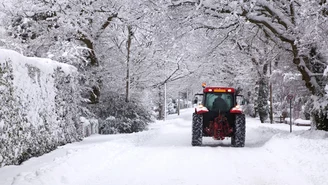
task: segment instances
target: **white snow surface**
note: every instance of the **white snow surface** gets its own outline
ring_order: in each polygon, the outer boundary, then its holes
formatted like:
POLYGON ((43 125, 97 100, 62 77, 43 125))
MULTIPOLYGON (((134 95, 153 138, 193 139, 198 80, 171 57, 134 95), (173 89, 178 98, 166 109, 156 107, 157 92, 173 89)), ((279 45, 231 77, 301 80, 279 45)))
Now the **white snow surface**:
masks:
POLYGON ((328 183, 328 136, 327 132, 309 130, 310 127, 301 127, 293 126, 293 133, 289 133, 289 125, 283 124, 261 124, 258 119, 247 118, 246 144, 245 148, 234 148, 230 146, 230 140, 215 141, 210 138, 204 138, 203 147, 191 147, 191 116, 193 109, 182 110, 180 116, 171 114, 166 122, 159 121, 151 125, 148 131, 131 134, 109 135, 94 135, 81 142, 65 145, 50 153, 39 157, 30 159, 19 166, 6 166, 0 169, 0 185, 158 185, 204 185, 230 184, 237 185, 323 185, 328 183))

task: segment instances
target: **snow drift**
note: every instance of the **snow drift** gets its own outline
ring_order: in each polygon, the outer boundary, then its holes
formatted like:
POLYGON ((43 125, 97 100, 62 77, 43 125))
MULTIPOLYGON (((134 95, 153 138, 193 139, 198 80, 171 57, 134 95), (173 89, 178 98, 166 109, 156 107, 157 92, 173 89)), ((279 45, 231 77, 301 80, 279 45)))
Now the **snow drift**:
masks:
POLYGON ((50 151, 60 145, 80 140, 83 136, 83 129, 78 116, 78 109, 77 104, 78 98, 76 77, 78 72, 75 67, 69 65, 56 62, 49 59, 31 58, 23 56, 16 52, 9 50, 0 49, 0 167, 5 165, 14 164, 18 164, 33 156, 38 156, 50 151))

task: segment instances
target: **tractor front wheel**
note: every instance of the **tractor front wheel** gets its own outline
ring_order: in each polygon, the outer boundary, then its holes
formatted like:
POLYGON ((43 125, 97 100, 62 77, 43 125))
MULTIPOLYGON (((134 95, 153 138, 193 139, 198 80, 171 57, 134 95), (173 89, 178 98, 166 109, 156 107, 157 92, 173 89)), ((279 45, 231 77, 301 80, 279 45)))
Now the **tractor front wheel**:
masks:
POLYGON ((231 138, 231 145, 234 147, 244 147, 245 143, 246 128, 245 123, 245 115, 243 114, 237 114, 236 117, 235 122, 234 133, 232 137, 231 138))
POLYGON ((203 126, 203 116, 195 113, 193 113, 192 126, 192 146, 201 146, 202 144, 202 138, 203 132, 202 134, 203 126))

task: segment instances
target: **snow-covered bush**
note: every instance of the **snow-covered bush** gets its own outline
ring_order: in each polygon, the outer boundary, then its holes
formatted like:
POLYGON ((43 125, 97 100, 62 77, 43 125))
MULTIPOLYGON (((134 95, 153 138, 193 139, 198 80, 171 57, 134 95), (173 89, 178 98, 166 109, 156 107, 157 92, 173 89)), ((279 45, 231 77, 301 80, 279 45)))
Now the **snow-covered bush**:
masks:
POLYGON ((97 105, 90 104, 89 106, 90 110, 94 112, 98 116, 100 120, 99 125, 99 133, 102 134, 130 133, 137 132, 141 131, 146 129, 147 125, 153 120, 153 117, 147 109, 141 105, 141 103, 136 100, 132 98, 131 102, 126 102, 124 97, 115 92, 111 92, 110 94, 102 95, 100 101, 97 105))
POLYGON ((254 109, 254 104, 245 104, 247 105, 243 105, 243 108, 244 114, 252 117, 256 117, 255 108, 254 109))
POLYGON ((327 97, 323 97, 317 98, 319 97, 312 96, 313 106, 311 110, 311 121, 316 124, 312 125, 312 127, 316 129, 328 131, 328 110, 327 97))
POLYGON ((80 117, 80 120, 83 126, 83 136, 86 137, 92 135, 90 134, 95 134, 99 133, 99 124, 97 119, 88 119, 84 117, 80 117))
POLYGON ((50 151, 61 145, 83 139, 82 127, 78 119, 79 111, 77 107, 77 102, 79 101, 77 81, 75 77, 77 72, 74 67, 47 59, 29 58, 23 56, 13 51, 0 49, 0 149, 0 166, 12 164, 19 164, 29 158, 34 156, 38 156, 50 151))

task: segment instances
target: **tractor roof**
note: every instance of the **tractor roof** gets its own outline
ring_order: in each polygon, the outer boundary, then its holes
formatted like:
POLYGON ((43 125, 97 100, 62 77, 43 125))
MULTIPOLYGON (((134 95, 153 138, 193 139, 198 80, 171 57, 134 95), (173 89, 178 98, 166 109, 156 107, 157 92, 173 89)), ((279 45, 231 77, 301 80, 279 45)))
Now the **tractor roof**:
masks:
POLYGON ((203 90, 204 93, 213 92, 219 92, 224 93, 222 92, 230 93, 234 93, 235 91, 235 89, 230 87, 205 87, 203 90))

